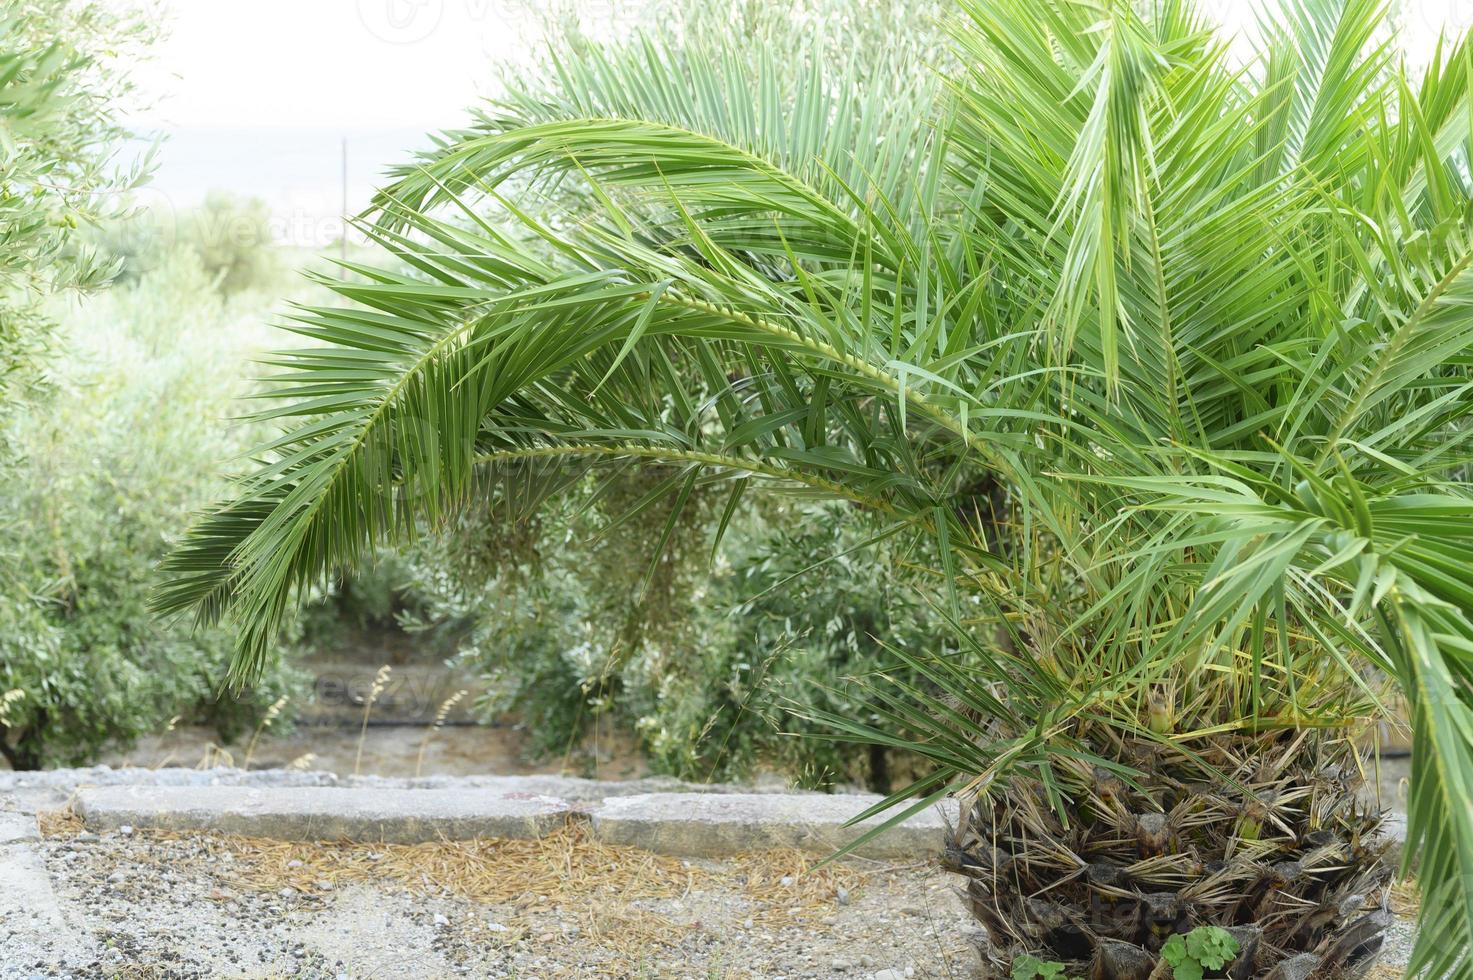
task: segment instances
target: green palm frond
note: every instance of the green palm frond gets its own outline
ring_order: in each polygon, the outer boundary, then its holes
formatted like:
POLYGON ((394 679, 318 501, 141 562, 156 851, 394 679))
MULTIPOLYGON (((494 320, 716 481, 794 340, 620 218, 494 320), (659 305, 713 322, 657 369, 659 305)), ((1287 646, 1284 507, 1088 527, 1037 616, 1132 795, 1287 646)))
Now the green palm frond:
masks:
POLYGON ((839 262, 848 262, 857 220, 915 214, 926 195, 931 95, 924 78, 906 79, 882 100, 867 90, 861 65, 837 73, 815 63, 793 91, 780 91, 781 68, 764 57, 754 79, 744 59, 733 53, 707 58, 646 43, 612 51, 590 49, 574 60, 554 60, 549 86, 533 91, 516 89, 475 114, 472 127, 443 134, 436 148, 396 171, 398 179, 378 194, 373 205, 392 223, 400 207, 421 209, 494 192, 512 175, 543 189, 583 181, 596 206, 604 187, 654 192, 663 207, 671 196, 703 218, 720 215, 736 240, 751 248, 761 238, 766 251, 783 248, 772 236, 771 213, 803 223, 803 234, 791 236, 794 247, 812 248, 827 242, 839 262))

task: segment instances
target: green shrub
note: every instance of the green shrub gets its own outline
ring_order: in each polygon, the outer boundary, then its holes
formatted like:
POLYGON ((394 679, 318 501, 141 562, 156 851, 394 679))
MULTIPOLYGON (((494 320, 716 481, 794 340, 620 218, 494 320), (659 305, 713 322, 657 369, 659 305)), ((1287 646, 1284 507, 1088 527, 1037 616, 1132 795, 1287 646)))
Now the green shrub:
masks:
POLYGON ((244 356, 265 341, 258 307, 221 300, 193 252, 178 251, 147 279, 60 311, 67 354, 56 365, 50 392, 12 425, 21 462, 0 480, 0 521, 12 550, 14 570, 0 585, 0 692, 13 691, 0 732, 4 753, 16 767, 87 762, 104 745, 162 729, 174 719, 212 724, 226 740, 245 728, 282 693, 300 691, 299 677, 277 664, 263 685, 240 697, 218 695, 233 641, 223 627, 191 632, 188 623, 162 623, 146 606, 157 579, 156 564, 186 514, 222 487, 216 470, 242 452, 250 428, 212 421, 239 411, 230 398, 244 390, 238 379, 244 356))
POLYGON ((734 538, 692 611, 696 641, 690 648, 658 651, 630 666, 643 681, 630 692, 631 710, 653 764, 663 772, 694 779, 734 779, 768 768, 808 787, 861 781, 876 789, 890 788, 893 767, 909 768, 911 761, 886 752, 816 737, 826 731, 809 720, 818 710, 874 721, 869 697, 857 679, 885 670, 912 682, 886 647, 939 649, 940 621, 904 573, 905 558, 889 540, 865 545, 872 527, 847 515, 844 504, 780 507, 734 538))
POLYGON ((477 706, 486 720, 516 717, 529 734, 529 748, 537 755, 562 754, 578 744, 597 719, 635 733, 654 771, 695 780, 739 779, 772 770, 804 786, 860 781, 884 789, 894 767, 909 765, 889 754, 823 739, 784 737, 790 733, 819 734, 807 717, 818 709, 871 720, 868 700, 853 679, 896 665, 877 637, 895 645, 933 643, 940 622, 906 580, 903 556, 886 540, 867 545, 863 523, 845 519, 842 507, 793 504, 737 512, 713 564, 709 555, 715 521, 707 507, 672 541, 670 558, 657 564, 665 576, 642 597, 636 593, 669 512, 656 508, 609 528, 604 523, 625 510, 617 492, 588 489, 579 501, 519 531, 502 522, 466 523, 413 549, 407 584, 424 608, 405 623, 437 636, 442 650, 458 648, 460 663, 486 676, 490 692, 477 706), (520 535, 519 548, 508 552, 505 537, 520 535))
POLYGON ((183 251, 195 255, 207 276, 207 284, 227 297, 248 290, 282 286, 287 269, 273 243, 269 207, 259 198, 244 198, 222 191, 211 191, 199 207, 177 212, 160 207, 106 223, 89 234, 98 251, 119 262, 118 283, 135 284, 183 251))

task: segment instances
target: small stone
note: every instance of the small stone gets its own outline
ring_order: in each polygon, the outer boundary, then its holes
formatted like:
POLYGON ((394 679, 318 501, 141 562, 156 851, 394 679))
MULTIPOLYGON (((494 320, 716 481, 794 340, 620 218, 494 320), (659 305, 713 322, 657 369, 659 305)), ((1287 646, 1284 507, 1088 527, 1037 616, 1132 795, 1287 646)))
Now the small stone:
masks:
POLYGON ((780 881, 781 885, 784 887, 791 887, 794 882, 794 878, 791 876, 783 876, 780 881))
POLYGON ((556 937, 554 933, 548 932, 540 935, 538 938, 538 943, 550 943, 555 941, 556 937))
POLYGON ((118 829, 119 833, 124 836, 131 836, 134 832, 134 828, 130 825, 121 825, 118 829))
POLYGON ((878 971, 872 976, 871 980, 905 980, 905 975, 901 970, 891 968, 878 971))
POLYGON ((830 969, 835 972, 839 973, 843 973, 847 972, 851 969, 853 964, 847 960, 840 958, 836 958, 830 962, 830 969))
POLYGON ((95 843, 100 839, 98 835, 94 833, 85 831, 75 835, 72 839, 74 843, 95 843))
POLYGON ((865 954, 860 956, 859 963, 862 968, 871 968, 875 966, 875 961, 873 957, 867 954, 865 954))
POLYGON ((1305 980, 1315 973, 1320 963, 1320 957, 1310 953, 1302 953, 1279 962, 1269 976, 1271 980, 1305 980))
POLYGON ((843 906, 849 906, 851 899, 849 891, 842 887, 838 887, 836 894, 836 900, 838 905, 843 906))
POLYGON ((335 886, 332 881, 325 879, 320 879, 315 882, 315 885, 319 890, 326 891, 334 890, 335 886))
POLYGON ((295 869, 303 867, 303 862, 297 858, 287 862, 287 868, 295 869))
POLYGON ((433 924, 437 927, 441 927, 448 926, 449 922, 448 918, 444 914, 436 913, 433 917, 433 924))
POLYGON ((283 887, 278 893, 281 897, 289 899, 295 896, 296 893, 294 889, 290 887, 283 887))
POLYGON ((753 929, 755 924, 753 918, 747 918, 743 924, 743 928, 749 930, 753 929))
POLYGON ((510 931, 508 927, 500 923, 493 921, 489 921, 486 927, 489 931, 498 933, 510 931))
POLYGON ((1101 975, 1117 980, 1147 980, 1155 967, 1155 958, 1142 948, 1133 944, 1115 940, 1105 939, 1099 945, 1095 954, 1101 975))

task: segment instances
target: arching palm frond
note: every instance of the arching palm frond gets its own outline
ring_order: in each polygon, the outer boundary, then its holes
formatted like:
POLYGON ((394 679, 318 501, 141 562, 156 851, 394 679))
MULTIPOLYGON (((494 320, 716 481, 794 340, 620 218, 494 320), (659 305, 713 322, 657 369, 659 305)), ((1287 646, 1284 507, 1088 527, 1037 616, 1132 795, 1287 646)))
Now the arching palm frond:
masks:
MULTIPOLYGON (((784 274, 776 279, 766 256, 731 251, 707 231, 726 227, 734 186, 770 202, 787 193, 783 209, 817 227, 838 219, 849 236, 888 224, 884 216, 828 200, 752 152, 714 143, 683 157, 691 179, 682 182, 677 167, 630 166, 647 123, 610 121, 599 140, 626 139, 617 151, 579 161, 590 180, 667 195, 662 225, 605 197, 599 217, 560 234, 520 210, 510 220, 547 247, 538 251, 461 208, 465 228, 395 203, 371 236, 406 262, 406 274, 356 267, 365 284, 326 284, 357 306, 304 310, 294 329, 330 346, 283 354, 276 396, 287 402, 261 418, 312 419, 266 448, 275 458, 245 489, 266 508, 233 506, 201 525, 203 551, 185 547, 175 562, 188 576, 162 599, 166 609, 190 606, 206 586, 227 588, 247 625, 245 672, 269 644, 295 585, 360 558, 375 540, 411 533, 414 520, 463 503, 478 466, 552 457, 654 460, 688 470, 757 478, 857 502, 938 534, 956 520, 943 505, 959 479, 955 461, 970 446, 1024 444, 1012 411, 997 411, 970 394, 985 376, 1006 385, 996 366, 967 359, 981 347, 1018 360, 1025 336, 993 337, 910 322, 917 292, 976 307, 984 281, 966 284, 937 256, 943 246, 890 223, 884 234, 918 258, 891 271, 849 268, 843 275, 810 273, 775 220, 784 274), (724 175, 721 181, 702 180, 703 165, 724 175)), ((538 170, 585 135, 582 123, 533 127, 501 166, 538 170)), ((877 233, 854 245, 872 256, 886 246, 877 233)))

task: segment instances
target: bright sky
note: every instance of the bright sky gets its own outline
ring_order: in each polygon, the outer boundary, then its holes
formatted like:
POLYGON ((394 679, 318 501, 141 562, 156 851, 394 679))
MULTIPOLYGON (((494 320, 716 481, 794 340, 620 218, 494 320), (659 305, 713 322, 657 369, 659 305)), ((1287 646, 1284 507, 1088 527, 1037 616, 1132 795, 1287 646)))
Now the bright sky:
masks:
MULTIPOLYGON (((493 62, 519 61, 535 39, 535 11, 548 7, 546 0, 164 0, 171 29, 146 77, 149 88, 167 96, 149 116, 152 122, 171 126, 431 128, 458 121, 462 109, 494 82, 493 62)), ((1468 0, 1407 0, 1405 42, 1416 58, 1429 48, 1439 28, 1473 26, 1473 3, 1468 0)), ((639 6, 635 0, 560 0, 597 25, 628 17, 639 6)), ((1252 5, 1242 0, 1206 0, 1204 6, 1234 30, 1251 23, 1252 5)))
MULTIPOLYGON (((536 42, 537 11, 548 6, 547 0, 163 0, 169 32, 142 78, 147 89, 164 97, 145 117, 150 124, 171 127, 433 128, 460 122, 464 108, 494 85, 494 64, 519 62, 536 42)), ((632 7, 630 0, 572 0, 571 5, 595 28, 632 7)))

